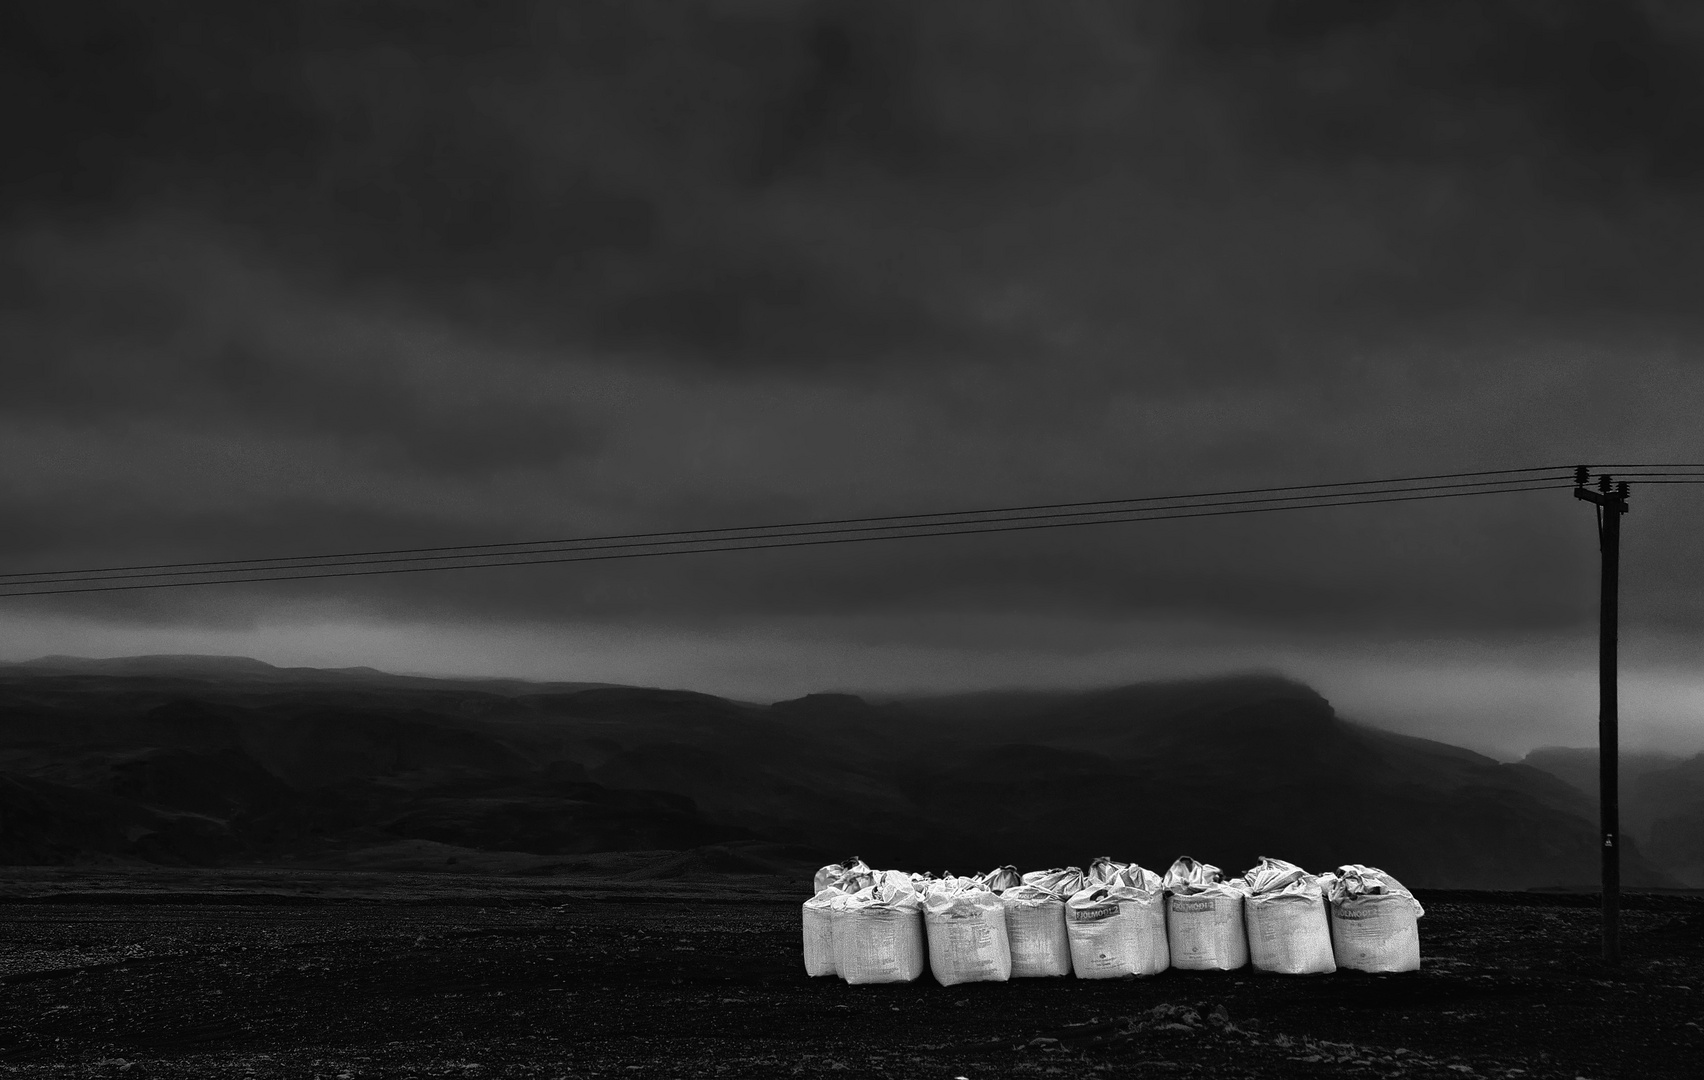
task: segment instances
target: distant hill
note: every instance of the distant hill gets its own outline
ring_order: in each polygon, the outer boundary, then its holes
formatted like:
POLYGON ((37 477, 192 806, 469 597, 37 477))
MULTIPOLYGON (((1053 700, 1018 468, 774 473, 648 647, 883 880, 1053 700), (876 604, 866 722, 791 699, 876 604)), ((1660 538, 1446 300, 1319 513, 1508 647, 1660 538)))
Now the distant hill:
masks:
MULTIPOLYGON (((974 695, 873 702, 849 695, 816 695, 763 707, 681 690, 403 677, 365 670, 282 669, 238 657, 150 657, 111 661, 45 660, 0 668, 0 863, 57 863, 115 859, 201 865, 286 861, 378 866, 401 851, 509 852, 568 860, 600 852, 681 850, 680 867, 763 865, 763 859, 822 860, 856 851, 879 864, 931 870, 1070 864, 1109 854, 1160 868, 1186 852, 1237 872, 1267 853, 1323 870, 1349 860, 1383 866, 1413 886, 1452 887, 1590 886, 1598 876, 1594 809, 1588 796, 1547 771, 1344 721, 1312 688, 1272 675, 1144 684, 1089 693, 974 695)), ((1674 884, 1631 847, 1624 875, 1630 886, 1674 884)))
MULTIPOLYGON (((1623 752, 1619 755, 1619 780, 1622 830, 1634 839, 1650 857, 1688 886, 1704 889, 1704 753, 1688 758, 1673 755, 1623 752)), ((1548 747, 1531 751, 1522 761, 1563 779, 1586 795, 1595 815, 1599 788, 1597 749, 1548 747)))
POLYGON ((243 681, 296 685, 315 684, 453 688, 474 687, 498 694, 538 693, 542 690, 570 691, 618 685, 594 682, 538 682, 509 678, 449 678, 392 674, 365 665, 340 668, 280 667, 250 657, 222 655, 164 654, 109 658, 90 658, 51 654, 31 661, 0 663, 0 678, 8 674, 131 676, 150 678, 177 678, 224 683, 243 681))

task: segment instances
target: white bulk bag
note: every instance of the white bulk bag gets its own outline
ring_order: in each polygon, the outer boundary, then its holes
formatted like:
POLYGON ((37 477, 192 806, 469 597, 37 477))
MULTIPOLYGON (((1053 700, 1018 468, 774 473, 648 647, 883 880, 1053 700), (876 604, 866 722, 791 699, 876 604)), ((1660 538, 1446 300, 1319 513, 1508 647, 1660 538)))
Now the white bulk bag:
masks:
POLYGON ((1005 910, 999 897, 979 881, 971 878, 933 884, 923 898, 924 917, 931 971, 942 986, 979 981, 1006 981, 1012 975, 1012 960, 1007 932, 1005 910))
POLYGON ((1066 922, 1073 969, 1078 978, 1105 978, 1159 974, 1169 966, 1169 960, 1160 877, 1133 865, 1119 875, 1128 879, 1110 885, 1085 887, 1066 902, 1066 922))
POLYGON ((1176 860, 1163 879, 1168 942, 1172 967, 1184 970, 1237 970, 1249 962, 1248 942, 1244 920, 1244 893, 1241 883, 1224 883, 1220 869, 1185 856, 1176 860))
POLYGON ((834 903, 848 895, 836 887, 830 886, 823 889, 803 904, 803 948, 805 968, 810 977, 838 975, 834 903))
POLYGON ((1358 864, 1340 866, 1327 887, 1332 942, 1337 966, 1376 974, 1412 971, 1421 968, 1417 920, 1425 914, 1422 905, 1395 878, 1377 869, 1358 864))
POLYGON ((1260 865, 1246 873, 1247 892, 1244 909, 1249 950, 1254 969, 1283 974, 1322 974, 1336 971, 1324 894, 1318 878, 1293 864, 1262 856, 1260 865))
POLYGON ((926 953, 921 902, 907 875, 894 871, 875 871, 873 884, 836 902, 836 970, 848 984, 857 984, 915 981, 925 969, 926 953))
POLYGON ((1035 885, 1023 884, 1005 890, 1000 897, 1005 914, 1011 961, 1011 977, 1044 977, 1069 975, 1072 971, 1070 944, 1066 923, 1064 898, 1052 890, 1035 885))
POLYGON ((1013 865, 1005 865, 983 875, 983 882, 990 889, 998 894, 1009 888, 1022 884, 1022 877, 1013 865))

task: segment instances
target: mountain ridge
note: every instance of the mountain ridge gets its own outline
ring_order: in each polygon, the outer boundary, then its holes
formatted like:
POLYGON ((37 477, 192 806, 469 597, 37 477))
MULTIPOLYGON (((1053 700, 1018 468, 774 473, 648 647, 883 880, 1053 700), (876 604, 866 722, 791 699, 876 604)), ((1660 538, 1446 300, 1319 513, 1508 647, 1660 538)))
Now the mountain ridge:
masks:
MULTIPOLYGON (((1343 719, 1313 687, 1272 673, 1143 683, 1091 691, 874 700, 831 693, 760 705, 693 692, 595 684, 527 684, 527 693, 482 681, 312 674, 233 663, 146 661, 106 673, 11 665, 0 670, 0 861, 15 863, 123 859, 196 865, 290 861, 358 866, 363 854, 412 843, 540 857, 749 844, 827 859, 857 850, 887 865, 966 871, 1001 864, 1082 864, 1104 852, 1158 866, 1185 852, 1237 870, 1270 853, 1322 870, 1346 861, 1381 865, 1416 887, 1588 886, 1596 877, 1595 821, 1590 799, 1547 771, 1343 719)), ((1676 884, 1630 846, 1624 877, 1630 886, 1676 884)))

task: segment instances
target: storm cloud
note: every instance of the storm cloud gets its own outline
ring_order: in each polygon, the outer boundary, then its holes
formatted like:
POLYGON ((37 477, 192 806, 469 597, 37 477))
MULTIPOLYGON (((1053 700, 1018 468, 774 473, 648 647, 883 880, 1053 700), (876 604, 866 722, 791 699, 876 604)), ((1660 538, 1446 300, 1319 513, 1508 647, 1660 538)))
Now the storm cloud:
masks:
MULTIPOLYGON (((1704 387, 1704 23, 1687 4, 1590 3, 632 2, 563 4, 12 4, 0 28, 8 149, 0 158, 0 490, 5 568, 18 570, 703 527, 1559 463, 1698 461, 1704 387)), ((1299 665, 1330 674, 1376 711, 1380 677, 1401 712, 1400 656, 1446 643, 1410 672, 1458 670, 1464 656, 1529 672, 1534 647, 1571 672, 1596 615, 1591 517, 1562 491, 1490 499, 642 562, 3 602, 0 641, 9 656, 192 642, 239 652, 281 621, 370 661, 452 667, 457 640, 470 669, 550 674, 696 684, 763 697, 820 678, 843 688, 1102 681, 1187 667, 1299 665)), ((1673 670, 1704 635, 1695 488, 1637 490, 1628 526, 1624 614, 1652 669, 1673 670)))

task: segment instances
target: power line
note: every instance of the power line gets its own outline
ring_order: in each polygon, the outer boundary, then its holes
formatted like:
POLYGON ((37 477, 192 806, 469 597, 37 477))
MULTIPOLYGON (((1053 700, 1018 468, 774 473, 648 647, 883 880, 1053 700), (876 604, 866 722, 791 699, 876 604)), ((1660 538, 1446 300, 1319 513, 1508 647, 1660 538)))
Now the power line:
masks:
MULTIPOLYGON (((1532 474, 1564 471, 1565 466, 1541 466, 1193 493, 873 517, 825 519, 768 525, 665 531, 550 540, 388 549, 316 555, 150 564, 71 570, 0 573, 0 598, 409 573, 510 565, 528 565, 835 544, 929 536, 956 535, 1200 517, 1574 487, 1571 474, 1549 477, 1532 474), (1463 480, 1457 483, 1424 483, 1439 480, 1463 480)), ((1704 465, 1599 466, 1643 483, 1687 484, 1704 475, 1704 465), (1628 473, 1627 468, 1665 471, 1628 473)))
MULTIPOLYGON (((520 553, 506 561, 468 562, 453 566, 434 565, 375 569, 342 569, 332 572, 296 573, 211 580, 177 581, 8 592, 0 592, 0 596, 35 596, 190 587, 213 585, 404 574, 493 566, 518 566, 629 559, 686 554, 802 547, 924 537, 1024 531, 1121 522, 1126 523, 1223 516, 1326 507, 1429 500, 1515 492, 1569 489, 1573 483, 1547 482, 1518 487, 1484 487, 1473 490, 1391 495, 1364 498, 1348 492, 1340 501, 1242 507, 1166 514, 1164 507, 1149 516, 1015 524, 994 524, 990 527, 951 527, 932 532, 912 532, 886 536, 815 534, 815 538, 744 544, 709 539, 706 544, 722 544, 689 549, 622 551, 543 558, 528 557, 529 553, 520 553)), ((988 522, 963 523, 988 526, 988 522)))
MULTIPOLYGON (((13 580, 0 581, 0 587, 207 576, 239 573, 464 560, 644 547, 679 547, 719 541, 758 540, 882 532, 906 535, 953 525, 1109 517, 1132 514, 1151 514, 1163 511, 1286 502, 1307 504, 1335 497, 1457 489, 1507 490, 1507 485, 1528 482, 1531 478, 1388 487, 1362 492, 1335 492, 1187 502, 1187 497, 1174 497, 1166 506, 1119 506, 1103 510, 1080 510, 1045 513, 1012 513, 970 521, 939 520, 951 515, 932 515, 935 520, 905 520, 895 524, 878 524, 831 528, 796 528, 788 526, 758 526, 717 531, 720 535, 710 536, 685 533, 655 533, 639 535, 671 538, 606 542, 600 537, 549 542, 550 546, 534 551, 460 549, 458 554, 393 555, 373 558, 313 556, 288 560, 296 565, 252 565, 250 559, 222 564, 180 564, 206 567, 198 569, 142 571, 131 573, 87 571, 76 577, 69 571, 31 577, 13 574, 13 580)), ((1113 520, 1143 520, 1119 517, 1113 520)), ((906 515, 920 519, 927 515, 906 515)), ((866 521, 887 519, 852 519, 866 521)))
MULTIPOLYGON (((1100 506, 1126 508, 1135 503, 1152 503, 1293 491, 1303 492, 1354 487, 1383 487, 1427 481, 1565 471, 1573 466, 1556 465, 1513 469, 1486 470, 1356 481, 1345 481, 1140 497, 967 510, 804 521, 757 526, 678 530, 546 540, 386 549, 303 556, 286 556, 131 565, 100 568, 0 573, 0 579, 33 578, 55 578, 71 575, 112 574, 129 571, 189 569, 195 567, 221 568, 266 563, 315 563, 331 560, 458 551, 472 553, 498 550, 606 541, 636 541, 654 538, 699 536, 708 537, 731 533, 909 521, 927 518, 950 518, 1009 514, 1100 506)), ((1517 483, 1520 479, 1485 483, 1517 483)))

